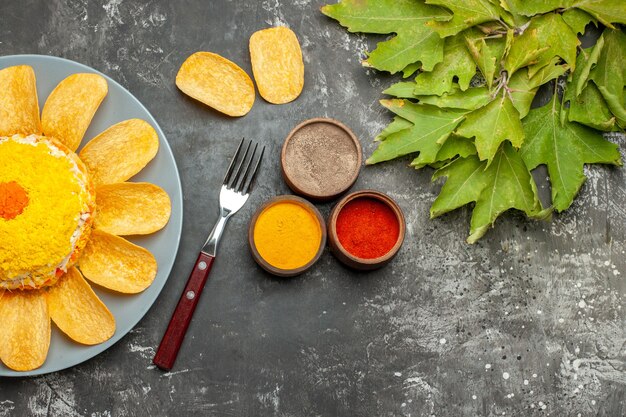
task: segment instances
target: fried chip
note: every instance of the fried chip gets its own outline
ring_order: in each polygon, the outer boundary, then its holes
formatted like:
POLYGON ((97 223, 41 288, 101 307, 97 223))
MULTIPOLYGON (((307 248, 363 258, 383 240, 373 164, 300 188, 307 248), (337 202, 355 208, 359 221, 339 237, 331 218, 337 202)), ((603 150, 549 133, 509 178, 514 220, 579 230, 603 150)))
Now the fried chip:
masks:
POLYGON ((158 135, 154 128, 147 122, 139 119, 131 119, 116 124, 108 128, 86 144, 79 154, 80 158, 89 169, 91 178, 96 185, 116 183, 125 181, 139 172, 156 156, 159 146, 159 140, 158 135))
POLYGON ((92 345, 101 343, 111 338, 115 331, 116 325, 113 315, 95 293, 76 268, 72 267, 67 272, 58 282, 47 291, 46 296, 51 318, 61 331, 75 341, 87 345, 92 345))
POLYGON ((171 202, 169 196, 161 187, 148 183, 134 183, 126 182, 99 186, 96 191, 96 198, 97 214, 94 221, 95 228, 116 235, 140 235, 153 233, 163 228, 168 222, 171 212, 171 202))
POLYGON ((15 134, 29 135, 32 134, 41 134, 42 129, 39 114, 39 107, 36 86, 36 81, 35 74, 32 67, 24 65, 5 68, 6 69, 0 70, 0 136, 11 136, 15 134))
POLYGON ((295 33, 287 27, 274 27, 255 32, 250 38, 249 45, 253 73, 260 95, 267 101, 274 104, 283 104, 295 100, 301 93, 304 83, 304 66, 301 49, 295 33))
POLYGON ((157 263, 154 257, 149 251, 122 238, 99 230, 94 229, 79 261, 79 269, 87 279, 106 288, 123 293, 138 293, 146 289, 153 281, 156 276, 157 268, 157 263))
POLYGON ((45 298, 40 289, 30 291, 17 291, 5 293, 0 304, 0 358, 6 366, 16 371, 29 371, 40 367, 45 361, 49 349, 51 329, 48 308, 45 298))
POLYGON ((44 134, 55 138, 74 151, 77 149, 98 108, 108 92, 108 86, 106 80, 98 74, 86 73, 77 73, 69 76, 59 83, 49 96, 43 108, 41 119, 44 134))
POLYGON ((248 113, 252 107, 255 99, 255 91, 252 81, 246 72, 234 63, 216 54, 208 52, 196 52, 186 59, 180 68, 176 78, 176 84, 181 91, 193 98, 229 116, 242 116, 248 113))

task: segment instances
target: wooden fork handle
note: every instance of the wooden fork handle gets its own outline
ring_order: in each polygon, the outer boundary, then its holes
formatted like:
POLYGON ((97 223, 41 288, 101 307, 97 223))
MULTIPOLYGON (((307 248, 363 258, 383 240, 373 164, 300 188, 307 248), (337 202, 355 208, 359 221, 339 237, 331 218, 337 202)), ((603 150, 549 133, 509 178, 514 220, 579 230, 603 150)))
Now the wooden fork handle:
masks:
POLYGON ((166 331, 153 360, 154 364, 161 369, 168 371, 172 369, 190 323, 215 258, 203 252, 200 252, 186 285, 175 310, 171 318, 166 331))

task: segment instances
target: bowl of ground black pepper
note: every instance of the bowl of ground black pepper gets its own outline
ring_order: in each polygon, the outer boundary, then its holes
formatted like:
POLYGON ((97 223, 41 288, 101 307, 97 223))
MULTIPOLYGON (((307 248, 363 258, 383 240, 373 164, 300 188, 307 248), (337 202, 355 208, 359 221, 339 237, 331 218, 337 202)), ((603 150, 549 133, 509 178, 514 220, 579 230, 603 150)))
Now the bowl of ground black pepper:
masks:
POLYGON ((328 201, 336 198, 348 190, 355 182, 358 176, 362 161, 362 152, 360 144, 353 132, 345 125, 333 119, 323 118, 314 118, 302 122, 291 131, 284 142, 281 155, 281 165, 282 173, 286 183, 295 193, 315 201, 328 201))
POLYGON ((332 253, 347 266, 360 270, 371 270, 379 268, 390 262, 398 252, 404 240, 406 227, 403 212, 396 202, 384 193, 371 190, 362 190, 350 194, 344 197, 332 210, 328 220, 328 239, 332 253))

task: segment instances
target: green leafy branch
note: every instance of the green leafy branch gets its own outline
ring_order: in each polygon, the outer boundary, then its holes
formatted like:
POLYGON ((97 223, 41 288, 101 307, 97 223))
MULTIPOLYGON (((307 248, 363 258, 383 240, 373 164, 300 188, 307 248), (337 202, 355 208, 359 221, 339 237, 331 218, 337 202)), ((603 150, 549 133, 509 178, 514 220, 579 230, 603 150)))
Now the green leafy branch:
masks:
POLYGON ((624 97, 626 74, 626 36, 618 25, 626 23, 626 4, 621 0, 362 0, 344 0, 322 8, 323 13, 337 20, 350 31, 395 35, 372 51, 364 62, 367 67, 415 78, 391 85, 384 93, 396 98, 380 102, 396 115, 393 120, 376 138, 378 146, 366 163, 373 164, 413 154, 412 166, 418 169, 428 166, 435 169, 433 180, 444 177, 446 181, 431 208, 431 218, 469 204, 474 203, 468 242, 473 243, 482 237, 501 214, 510 209, 522 210, 530 218, 547 219, 553 210, 562 211, 569 207, 585 180, 583 165, 597 163, 622 165, 617 145, 604 139, 601 133, 626 128, 626 113, 624 97), (530 171, 540 165, 546 165, 551 180, 552 207, 542 208, 530 171), (563 80, 566 88, 543 107, 530 109, 539 87, 563 80), (590 23, 605 27, 593 48, 581 49, 578 37, 590 23))

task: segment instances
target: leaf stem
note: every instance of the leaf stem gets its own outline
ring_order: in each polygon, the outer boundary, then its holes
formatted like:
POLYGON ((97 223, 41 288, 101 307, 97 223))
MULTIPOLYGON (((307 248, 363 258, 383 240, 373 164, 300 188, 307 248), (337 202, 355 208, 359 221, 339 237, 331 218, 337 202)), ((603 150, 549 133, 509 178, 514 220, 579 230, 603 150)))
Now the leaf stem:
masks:
MULTIPOLYGON (((557 80, 553 80, 554 85, 553 94, 557 96, 558 84, 557 80)), ((556 111, 556 103, 559 98, 558 95, 554 101, 553 99, 552 108, 552 112, 555 113, 556 111)))
POLYGON ((503 71, 501 72, 501 76, 498 80, 498 83, 495 90, 492 94, 492 98, 495 98, 504 86, 505 90, 509 87, 507 86, 508 82, 508 75, 507 71, 503 71))
POLYGON ((507 23, 503 21, 503 20, 499 18, 497 21, 508 30, 511 29, 509 25, 505 24, 507 23))
POLYGON ((518 28, 516 28, 514 29, 514 33, 518 35, 522 35, 529 26, 531 21, 529 19, 529 21, 525 23, 525 24, 518 28))

